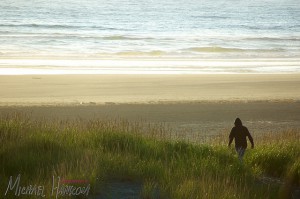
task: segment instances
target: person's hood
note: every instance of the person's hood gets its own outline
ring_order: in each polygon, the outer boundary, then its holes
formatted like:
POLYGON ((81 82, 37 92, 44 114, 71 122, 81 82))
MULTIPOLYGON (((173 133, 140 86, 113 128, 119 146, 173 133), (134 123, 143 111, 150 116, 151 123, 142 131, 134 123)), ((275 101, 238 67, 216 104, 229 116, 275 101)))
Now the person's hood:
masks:
POLYGON ((235 126, 242 126, 242 122, 240 118, 236 118, 235 123, 234 121, 235 126))

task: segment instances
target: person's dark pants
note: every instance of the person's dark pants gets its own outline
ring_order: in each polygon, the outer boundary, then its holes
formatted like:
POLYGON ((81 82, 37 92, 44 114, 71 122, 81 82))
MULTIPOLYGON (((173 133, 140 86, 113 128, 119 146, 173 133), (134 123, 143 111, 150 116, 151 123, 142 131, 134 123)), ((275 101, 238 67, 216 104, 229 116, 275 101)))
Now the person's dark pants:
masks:
POLYGON ((241 163, 243 162, 243 157, 245 153, 246 148, 244 147, 235 147, 236 151, 238 155, 238 157, 241 163))

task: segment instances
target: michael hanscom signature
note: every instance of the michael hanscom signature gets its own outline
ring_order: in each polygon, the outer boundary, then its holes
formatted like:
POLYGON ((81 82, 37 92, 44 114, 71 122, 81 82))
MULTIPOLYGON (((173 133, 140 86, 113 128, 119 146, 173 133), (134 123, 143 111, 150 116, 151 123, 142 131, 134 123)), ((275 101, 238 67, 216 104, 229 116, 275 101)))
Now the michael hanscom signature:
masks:
MULTIPOLYGON (((60 196, 88 196, 90 190, 90 186, 89 181, 85 180, 72 180, 62 179, 62 181, 60 177, 54 177, 53 175, 52 180, 52 186, 51 191, 47 194, 50 194, 50 197, 55 197, 56 199, 60 196), (82 184, 86 186, 76 186, 73 184, 82 184)), ((11 176, 10 176, 6 191, 4 195, 12 194, 16 196, 27 195, 29 195, 41 197, 46 197, 46 189, 44 185, 25 185, 21 184, 21 175, 19 174, 15 179, 11 176)))

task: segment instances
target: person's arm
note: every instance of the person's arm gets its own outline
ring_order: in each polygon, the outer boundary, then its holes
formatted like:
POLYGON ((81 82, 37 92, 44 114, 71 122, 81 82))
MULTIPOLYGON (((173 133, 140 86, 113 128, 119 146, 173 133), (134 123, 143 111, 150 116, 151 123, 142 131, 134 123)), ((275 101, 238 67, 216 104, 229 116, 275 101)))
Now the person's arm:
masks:
POLYGON ((234 132, 233 129, 235 128, 232 128, 232 129, 229 136, 229 141, 228 146, 229 148, 233 140, 234 136, 234 132))
POLYGON ((251 147, 253 150, 254 146, 254 142, 252 137, 248 129, 246 127, 247 133, 247 135, 249 140, 251 144, 251 147))

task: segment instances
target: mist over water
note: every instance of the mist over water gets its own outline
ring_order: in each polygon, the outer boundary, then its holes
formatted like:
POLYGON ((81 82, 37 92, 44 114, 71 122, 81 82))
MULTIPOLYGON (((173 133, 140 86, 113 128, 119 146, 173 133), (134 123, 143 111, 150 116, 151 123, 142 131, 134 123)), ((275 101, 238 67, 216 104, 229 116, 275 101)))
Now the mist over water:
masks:
MULTIPOLYGON (((0 59, 14 58, 47 59, 59 58, 70 59, 76 58, 87 59, 137 59, 141 58, 152 59, 169 59, 194 60, 217 59, 285 59, 296 59, 296 63, 300 57, 300 5, 298 0, 256 0, 250 1, 222 0, 218 1, 178 0, 151 1, 119 0, 104 1, 98 0, 83 1, 79 0, 17 0, 1 0, 0 5, 0 59)), ((0 60, 0 68, 10 67, 0 60)), ((299 66, 282 71, 298 71, 299 66)), ((279 64, 281 69, 292 64, 279 64)), ((64 67, 66 62, 61 64, 64 67)))

